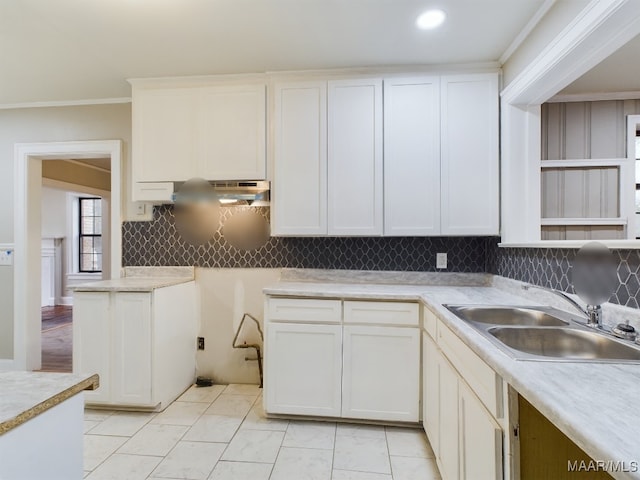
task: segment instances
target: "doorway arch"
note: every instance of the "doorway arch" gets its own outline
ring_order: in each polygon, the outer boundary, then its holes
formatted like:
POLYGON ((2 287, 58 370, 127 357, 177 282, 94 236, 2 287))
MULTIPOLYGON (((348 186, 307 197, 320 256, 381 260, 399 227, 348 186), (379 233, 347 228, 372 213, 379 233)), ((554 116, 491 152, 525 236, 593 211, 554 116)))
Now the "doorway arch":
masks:
POLYGON ((122 157, 122 140, 106 140, 104 141, 89 141, 16 144, 14 151, 14 275, 13 362, 10 368, 16 370, 32 370, 39 369, 41 365, 40 307, 41 243, 41 207, 40 203, 42 174, 42 161, 73 158, 80 159, 107 157, 111 158, 111 208, 110 231, 111 253, 110 266, 111 278, 119 278, 121 274, 122 243, 121 238, 122 214, 121 187, 122 157))

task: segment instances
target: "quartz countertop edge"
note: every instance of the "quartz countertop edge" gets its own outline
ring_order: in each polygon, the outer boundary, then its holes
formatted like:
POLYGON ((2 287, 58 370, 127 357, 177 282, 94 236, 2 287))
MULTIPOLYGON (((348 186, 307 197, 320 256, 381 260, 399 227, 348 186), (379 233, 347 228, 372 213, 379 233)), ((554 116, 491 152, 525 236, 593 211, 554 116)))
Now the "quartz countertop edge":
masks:
MULTIPOLYGON (((640 398, 640 364, 548 361, 518 361, 502 351, 472 327, 445 308, 447 304, 545 305, 541 302, 533 300, 525 294, 521 295, 493 286, 441 286, 340 284, 301 282, 282 282, 263 289, 265 294, 275 296, 412 301, 419 301, 427 307, 502 378, 576 444, 595 460, 625 461, 628 468, 630 462, 640 462, 640 414, 624 415, 634 399, 640 398)), ((622 471, 609 473, 616 478, 640 479, 640 472, 622 471)), ((568 305, 562 309, 572 311, 568 305)))
POLYGON ((76 292, 109 292, 113 291, 124 292, 149 292, 161 288, 177 285, 194 281, 194 278, 184 277, 157 277, 125 277, 117 279, 99 281, 73 286, 69 288, 76 292))
MULTIPOLYGON (((60 404, 66 400, 85 390, 96 390, 99 386, 99 376, 95 374, 89 376, 83 375, 64 374, 37 372, 41 379, 43 375, 52 375, 59 376, 61 381, 64 385, 61 390, 42 400, 37 403, 17 406, 14 412, 8 414, 6 418, 0 418, 0 435, 4 434, 27 422, 27 421, 60 404)), ((38 388, 37 379, 33 378, 34 373, 30 372, 9 372, 17 375, 24 374, 24 378, 17 381, 29 381, 29 388, 38 388)), ((0 374, 0 386, 5 378, 0 374)), ((11 392, 3 392, 3 395, 11 395, 11 392)), ((27 403, 26 399, 22 403, 27 403)), ((1 414, 6 412, 0 411, 1 414)))

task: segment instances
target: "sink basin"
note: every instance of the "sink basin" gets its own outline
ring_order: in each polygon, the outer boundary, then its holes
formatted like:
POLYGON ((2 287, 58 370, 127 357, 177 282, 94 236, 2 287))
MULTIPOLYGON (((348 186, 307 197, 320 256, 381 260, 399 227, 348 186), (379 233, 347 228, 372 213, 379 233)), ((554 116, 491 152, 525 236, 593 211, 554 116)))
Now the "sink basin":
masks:
POLYGON ((459 317, 465 320, 485 324, 512 326, 565 326, 569 323, 541 309, 524 307, 482 306, 448 306, 447 308, 459 317))
POLYGON ((446 305, 447 309, 466 322, 496 346, 517 360, 580 362, 624 363, 640 363, 640 348, 633 345, 584 326, 584 321, 578 317, 552 307, 540 306, 468 305, 446 305))
POLYGON ((640 349, 625 344, 615 339, 596 332, 575 328, 558 328, 495 327, 487 329, 488 333, 508 347, 517 351, 532 355, 568 360, 615 361, 640 361, 640 349))

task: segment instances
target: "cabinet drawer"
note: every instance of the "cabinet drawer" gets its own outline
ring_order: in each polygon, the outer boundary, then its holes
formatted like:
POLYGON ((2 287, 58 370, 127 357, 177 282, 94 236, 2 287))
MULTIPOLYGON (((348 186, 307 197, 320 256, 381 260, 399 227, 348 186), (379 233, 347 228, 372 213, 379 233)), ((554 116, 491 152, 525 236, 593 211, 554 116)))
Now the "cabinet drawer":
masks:
POLYGON ((285 321, 308 322, 331 323, 340 323, 342 318, 342 306, 340 300, 293 299, 285 298, 270 298, 268 302, 268 316, 270 321, 285 321))
POLYGON ((174 185, 170 182, 138 182, 134 184, 133 191, 133 201, 146 202, 159 202, 170 203, 172 200, 172 195, 174 192, 174 185))
POLYGON ((503 414, 502 401, 502 382, 500 377, 476 354, 458 337, 439 320, 437 326, 437 343, 445 355, 490 412, 497 418, 502 418, 503 414))
POLYGON ((424 315, 423 313, 424 323, 424 328, 430 337, 435 341, 437 338, 437 317, 427 308, 423 306, 424 315))
POLYGON ((403 325, 417 326, 419 323, 419 307, 417 303, 388 302, 344 301, 344 319, 345 323, 368 324, 403 325))

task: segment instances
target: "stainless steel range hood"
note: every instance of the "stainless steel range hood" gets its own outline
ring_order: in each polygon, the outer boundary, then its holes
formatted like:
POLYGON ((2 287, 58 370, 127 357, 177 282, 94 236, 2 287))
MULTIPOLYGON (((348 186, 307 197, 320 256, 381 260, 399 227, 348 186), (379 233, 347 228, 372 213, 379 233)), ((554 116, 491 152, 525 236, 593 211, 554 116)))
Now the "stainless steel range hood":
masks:
MULTIPOLYGON (((211 181, 210 183, 214 189, 222 205, 247 204, 254 206, 268 206, 270 198, 270 183, 267 181, 211 181)), ((181 183, 174 183, 174 193, 179 191, 181 183)), ((175 202, 177 194, 173 193, 171 200, 175 202)))

